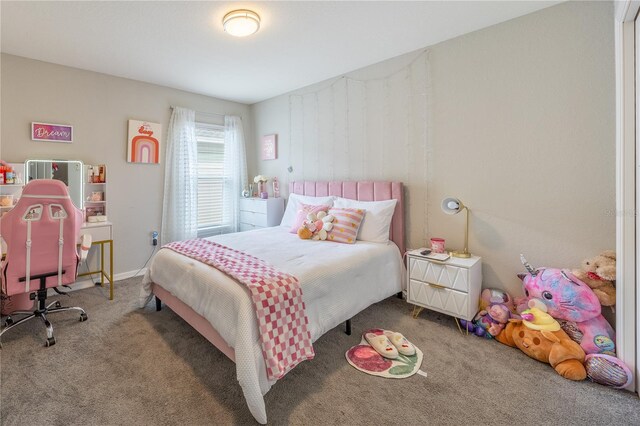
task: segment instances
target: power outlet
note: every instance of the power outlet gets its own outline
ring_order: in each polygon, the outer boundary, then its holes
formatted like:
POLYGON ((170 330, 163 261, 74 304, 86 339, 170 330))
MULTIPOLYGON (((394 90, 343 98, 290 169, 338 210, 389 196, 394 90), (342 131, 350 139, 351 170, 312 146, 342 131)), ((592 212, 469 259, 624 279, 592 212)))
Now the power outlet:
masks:
POLYGON ((157 246, 158 244, 158 237, 159 235, 157 231, 152 231, 152 244, 153 246, 157 246))

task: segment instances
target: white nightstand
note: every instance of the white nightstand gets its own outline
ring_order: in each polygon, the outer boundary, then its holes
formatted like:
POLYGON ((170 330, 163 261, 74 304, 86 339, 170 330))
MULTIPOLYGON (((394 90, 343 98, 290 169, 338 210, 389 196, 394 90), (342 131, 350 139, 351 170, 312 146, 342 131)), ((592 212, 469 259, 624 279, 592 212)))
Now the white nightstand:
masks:
POLYGON ((482 265, 480 257, 460 258, 452 257, 443 262, 429 259, 419 254, 418 250, 408 252, 407 301, 415 305, 414 312, 416 318, 424 307, 433 310, 452 316, 456 319, 460 318, 471 321, 477 312, 482 283, 482 265))
POLYGON ((275 226, 280 224, 284 211, 284 198, 270 198, 266 199, 256 198, 242 198, 240 201, 240 232, 249 230, 275 226))

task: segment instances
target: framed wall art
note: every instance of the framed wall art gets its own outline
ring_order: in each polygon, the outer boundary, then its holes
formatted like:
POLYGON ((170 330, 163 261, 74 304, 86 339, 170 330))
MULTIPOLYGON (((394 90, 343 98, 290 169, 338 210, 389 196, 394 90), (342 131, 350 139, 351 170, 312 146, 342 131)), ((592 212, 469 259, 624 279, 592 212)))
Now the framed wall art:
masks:
POLYGON ((73 126, 68 125, 31 122, 31 137, 33 141, 61 142, 64 143, 72 143, 73 139, 73 126))
POLYGON ((160 159, 161 129, 161 124, 144 121, 132 120, 128 120, 128 138, 127 161, 131 163, 159 164, 160 159))
POLYGON ((262 160, 273 160, 277 159, 277 134, 267 135, 262 137, 262 160))

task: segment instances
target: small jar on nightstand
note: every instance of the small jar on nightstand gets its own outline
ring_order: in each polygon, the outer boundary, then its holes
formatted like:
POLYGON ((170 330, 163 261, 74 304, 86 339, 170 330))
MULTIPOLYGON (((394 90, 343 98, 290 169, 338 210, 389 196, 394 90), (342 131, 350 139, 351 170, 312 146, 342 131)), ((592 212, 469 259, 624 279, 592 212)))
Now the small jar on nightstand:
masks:
POLYGON ((425 308, 453 316, 456 320, 460 318, 471 321, 477 313, 482 284, 482 265, 480 257, 461 258, 451 257, 445 261, 437 261, 421 255, 419 249, 408 252, 407 301, 415 306, 414 313, 414 318, 425 308))

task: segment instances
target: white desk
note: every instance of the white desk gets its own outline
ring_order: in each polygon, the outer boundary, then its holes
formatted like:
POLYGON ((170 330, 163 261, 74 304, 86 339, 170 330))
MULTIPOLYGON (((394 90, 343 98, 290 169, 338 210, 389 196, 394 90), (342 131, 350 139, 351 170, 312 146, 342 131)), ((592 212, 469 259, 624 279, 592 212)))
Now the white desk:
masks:
POLYGON ((92 275, 96 273, 100 273, 100 283, 103 287, 105 279, 110 283, 110 300, 113 300, 114 293, 113 270, 113 260, 114 256, 113 247, 113 227, 112 223, 107 221, 108 222, 83 223, 80 233, 81 235, 90 234, 92 237, 92 245, 100 245, 100 269, 96 271, 92 271, 80 274, 77 275, 79 277, 92 275), (109 272, 105 271, 105 244, 109 244, 109 272))

